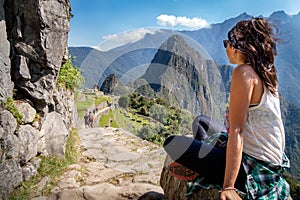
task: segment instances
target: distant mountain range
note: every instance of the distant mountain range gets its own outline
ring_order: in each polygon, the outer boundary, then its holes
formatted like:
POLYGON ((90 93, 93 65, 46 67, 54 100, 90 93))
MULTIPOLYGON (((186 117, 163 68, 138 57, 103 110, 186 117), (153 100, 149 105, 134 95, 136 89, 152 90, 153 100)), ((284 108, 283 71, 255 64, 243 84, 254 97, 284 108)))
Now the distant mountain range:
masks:
MULTIPOLYGON (((192 31, 175 31, 162 29, 155 32, 155 34, 146 34, 144 38, 136 42, 127 44, 109 51, 103 52, 87 47, 69 47, 70 54, 77 57, 75 65, 83 69, 87 81, 84 87, 91 87, 97 83, 100 87, 106 77, 114 71, 119 77, 123 76, 124 82, 132 81, 144 73, 154 56, 157 50, 171 35, 178 34, 190 39, 189 44, 194 48, 203 47, 201 54, 209 57, 219 64, 229 64, 222 44, 222 40, 227 37, 227 33, 236 22, 246 19, 249 19, 253 16, 243 13, 235 18, 228 19, 221 23, 211 25, 211 28, 203 29, 192 31), (130 74, 124 75, 132 69, 139 74, 134 75, 130 74)), ((273 13, 269 18, 278 28, 281 41, 278 45, 278 55, 276 59, 276 63, 279 73, 279 80, 281 84, 281 93, 291 102, 300 105, 300 90, 298 82, 298 78, 300 74, 299 66, 300 56, 300 42, 299 38, 300 32, 300 14, 291 16, 286 14, 282 11, 278 11, 273 13)))
MULTIPOLYGON (((124 92, 133 86, 137 91, 144 92, 147 87, 147 93, 154 93, 165 98, 184 109, 189 109, 193 114, 201 113, 208 114, 221 119, 229 93, 231 74, 233 67, 229 65, 222 42, 227 37, 227 33, 238 21, 252 18, 249 14, 243 13, 235 18, 226 20, 222 23, 211 25, 211 28, 192 31, 182 31, 160 30, 152 34, 146 34, 144 38, 133 43, 129 43, 120 47, 103 52, 87 47, 69 47, 70 54, 76 57, 75 65, 82 69, 87 81, 85 87, 101 86, 105 82, 102 88, 111 91, 110 85, 118 85, 123 87, 117 91, 124 92), (135 87, 139 82, 147 86, 139 90, 135 87)), ((278 28, 281 41, 278 45, 278 55, 275 60, 279 75, 280 89, 282 100, 282 109, 287 139, 287 152, 291 160, 291 174, 300 181, 300 174, 298 169, 300 150, 299 144, 300 140, 300 108, 300 83, 299 79, 300 71, 300 13, 292 16, 286 14, 281 10, 268 17, 278 28)))

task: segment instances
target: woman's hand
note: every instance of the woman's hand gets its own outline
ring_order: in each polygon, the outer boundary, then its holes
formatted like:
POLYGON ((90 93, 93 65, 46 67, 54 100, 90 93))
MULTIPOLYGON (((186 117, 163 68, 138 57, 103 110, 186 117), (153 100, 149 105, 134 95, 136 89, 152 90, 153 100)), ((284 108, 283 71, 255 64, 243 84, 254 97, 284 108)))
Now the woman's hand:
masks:
POLYGON ((238 194, 237 194, 235 190, 224 190, 226 191, 222 191, 220 196, 220 200, 242 200, 238 194))

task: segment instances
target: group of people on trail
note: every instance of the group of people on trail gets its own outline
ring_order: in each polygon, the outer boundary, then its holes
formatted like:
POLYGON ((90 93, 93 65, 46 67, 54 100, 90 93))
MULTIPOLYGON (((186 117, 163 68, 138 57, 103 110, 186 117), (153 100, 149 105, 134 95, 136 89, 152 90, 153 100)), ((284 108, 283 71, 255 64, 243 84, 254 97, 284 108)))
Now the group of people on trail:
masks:
POLYGON ((93 128, 94 126, 94 115, 90 110, 89 112, 85 114, 84 119, 85 124, 85 128, 93 128))
POLYGON ((220 200, 258 199, 262 200, 289 199, 290 193, 290 188, 282 173, 289 165, 289 161, 284 152, 285 148, 285 135, 280 108, 280 99, 278 89, 277 71, 274 64, 277 40, 274 34, 275 27, 266 19, 258 17, 238 22, 228 33, 227 37, 223 42, 229 62, 237 65, 232 74, 232 78, 228 114, 227 118, 229 122, 226 128, 222 129, 207 116, 200 116, 195 119, 196 126, 193 138, 177 135, 173 135, 167 138, 164 144, 164 149, 173 161, 198 174, 190 183, 191 191, 196 191, 200 188, 211 186, 220 188, 220 200), (226 147, 222 147, 206 142, 214 131, 223 131, 228 135, 226 147))

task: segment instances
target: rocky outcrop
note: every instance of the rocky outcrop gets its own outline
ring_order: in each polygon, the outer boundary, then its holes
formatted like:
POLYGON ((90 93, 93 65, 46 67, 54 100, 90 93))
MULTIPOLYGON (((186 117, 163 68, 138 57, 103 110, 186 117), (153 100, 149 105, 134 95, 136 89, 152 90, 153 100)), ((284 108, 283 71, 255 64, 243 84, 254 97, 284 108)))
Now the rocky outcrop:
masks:
POLYGON ((171 200, 176 200, 180 199, 182 200, 186 199, 187 200, 200 200, 198 199, 205 200, 216 200, 220 199, 220 194, 218 190, 216 189, 210 189, 206 190, 206 189, 199 190, 198 192, 193 193, 187 197, 185 196, 186 188, 186 181, 183 181, 173 176, 171 176, 167 167, 171 161, 171 160, 167 155, 165 162, 165 166, 164 166, 162 171, 160 180, 160 184, 163 189, 165 194, 164 199, 171 200))
POLYGON ((106 94, 113 94, 114 91, 118 85, 119 84, 120 84, 119 78, 114 74, 110 74, 104 81, 100 88, 100 92, 101 90, 104 94, 108 95, 106 94))
POLYGON ((0 199, 7 199, 14 188, 20 185, 22 181, 26 181, 36 174, 40 164, 40 160, 36 155, 55 155, 64 156, 65 142, 67 138, 69 130, 76 125, 77 116, 73 92, 62 89, 56 84, 60 68, 66 60, 67 39, 68 37, 70 14, 70 5, 69 0, 60 0, 42 1, 32 0, 28 1, 6 0, 0 0, 0 103, 5 102, 0 107, 0 199), (8 106, 7 100, 12 98, 15 100, 8 106))
POLYGON ((11 82, 10 69, 10 61, 9 57, 10 47, 9 43, 7 39, 6 26, 5 18, 5 14, 3 4, 4 6, 4 0, 0 0, 0 42, 1 46, 0 51, 0 101, 7 99, 7 97, 12 96, 13 87, 13 83, 11 82))
POLYGON ((53 93, 56 88, 56 81, 67 46, 67 42, 69 27, 69 0, 58 0, 54 1, 31 1, 27 2, 21 1, 5 1, 5 12, 7 27, 8 39, 11 43, 12 79, 16 85, 15 88, 20 91, 17 96, 21 98, 25 97, 32 100, 35 105, 34 107, 41 111, 46 108, 50 110, 54 110, 53 93))

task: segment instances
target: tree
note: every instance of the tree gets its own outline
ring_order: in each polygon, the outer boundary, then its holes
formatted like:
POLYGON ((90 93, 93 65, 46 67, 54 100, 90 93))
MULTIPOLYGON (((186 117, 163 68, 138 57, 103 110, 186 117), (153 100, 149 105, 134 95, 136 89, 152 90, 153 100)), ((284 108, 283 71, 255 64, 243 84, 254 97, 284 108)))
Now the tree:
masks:
POLYGON ((120 107, 121 107, 125 109, 127 109, 129 104, 129 98, 126 96, 121 96, 119 99, 118 103, 120 107))
POLYGON ((143 139, 150 140, 148 139, 152 138, 155 133, 155 127, 154 127, 150 125, 147 125, 145 126, 138 131, 138 136, 143 139))
POLYGON ((149 113, 150 117, 151 117, 156 120, 160 122, 165 125, 167 123, 168 115, 167 116, 168 111, 166 107, 162 105, 156 104, 155 104, 150 108, 149 113))

